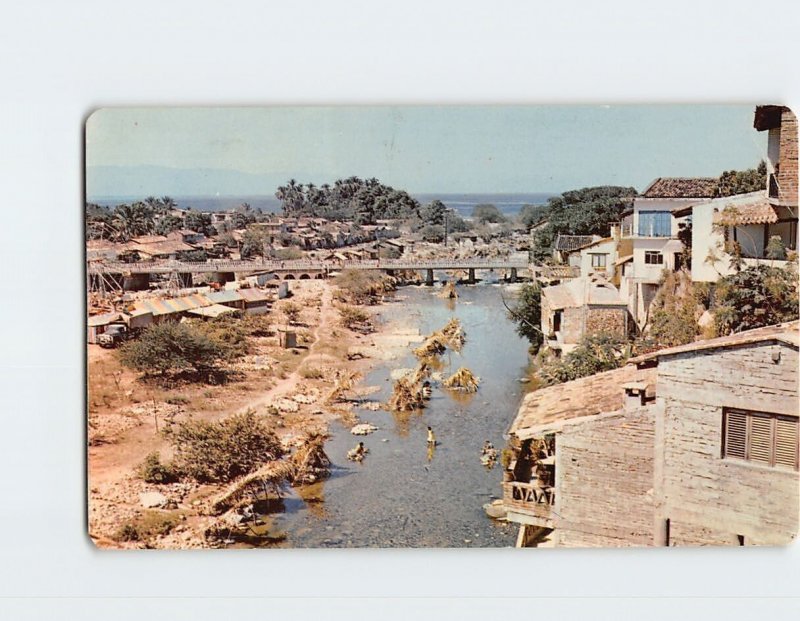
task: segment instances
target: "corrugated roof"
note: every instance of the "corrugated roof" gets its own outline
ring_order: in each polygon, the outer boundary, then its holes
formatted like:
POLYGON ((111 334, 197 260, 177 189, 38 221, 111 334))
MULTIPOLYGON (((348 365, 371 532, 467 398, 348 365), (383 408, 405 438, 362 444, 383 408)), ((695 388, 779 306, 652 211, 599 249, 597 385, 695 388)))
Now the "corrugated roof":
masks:
POLYGON ((204 294, 211 302, 221 304, 228 302, 237 302, 243 300, 239 290, 223 290, 221 291, 214 291, 204 294))
POLYGON ((212 304, 209 306, 190 309, 188 313, 201 316, 215 318, 225 314, 229 314, 238 312, 237 309, 231 308, 231 307, 218 304, 212 304))
POLYGON ((581 418, 614 412, 623 408, 625 395, 623 385, 633 382, 640 382, 646 385, 655 384, 657 373, 655 368, 641 369, 629 364, 624 367, 537 390, 526 395, 509 432, 521 439, 526 439, 546 433, 557 431, 564 423, 581 418))
POLYGON ((137 301, 134 305, 135 310, 142 310, 152 312, 153 316, 158 316, 191 310, 192 309, 211 305, 212 302, 202 295, 196 294, 179 298, 150 298, 137 301))
POLYGON ((90 316, 88 319, 88 326, 95 327, 109 324, 119 320, 122 318, 122 314, 119 312, 110 312, 112 313, 107 313, 90 316))
POLYGON ((690 352, 731 347, 768 341, 775 341, 782 342, 800 348, 800 321, 794 321, 755 329, 738 333, 732 335, 697 341, 684 345, 663 349, 630 359, 631 363, 639 364, 669 356, 690 352))
POLYGON ((239 295, 247 302, 257 302, 261 301, 270 300, 271 298, 270 294, 262 290, 254 288, 245 288, 238 291, 239 295))
POLYGON ((644 198, 713 198, 715 194, 718 184, 718 179, 715 177, 699 177, 695 178, 681 177, 661 177, 654 180, 645 190, 641 196, 644 198))

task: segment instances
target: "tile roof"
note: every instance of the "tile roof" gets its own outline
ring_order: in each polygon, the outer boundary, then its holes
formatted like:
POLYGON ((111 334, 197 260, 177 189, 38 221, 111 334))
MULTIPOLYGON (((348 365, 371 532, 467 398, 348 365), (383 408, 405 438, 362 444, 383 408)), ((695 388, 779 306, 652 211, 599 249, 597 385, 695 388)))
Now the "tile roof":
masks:
POLYGON ((778 211, 769 201, 765 193, 760 193, 745 201, 729 200, 722 209, 717 208, 713 216, 714 224, 733 226, 739 225, 775 223, 780 219, 778 211))
POLYGON ((537 390, 526 395, 509 432, 521 439, 526 439, 543 434, 556 431, 566 423, 581 418, 614 412, 623 408, 625 396, 623 385, 633 382, 640 382, 647 385, 655 384, 657 372, 656 368, 640 369, 630 363, 624 367, 537 390))
POLYGON ((579 249, 594 242, 597 238, 596 236, 588 235, 563 235, 559 234, 556 239, 555 244, 555 249, 559 251, 571 251, 579 249))
POLYGON ((684 178, 680 177, 661 177, 654 180, 645 190, 640 196, 644 198, 713 198, 718 184, 718 178, 712 177, 684 178))
POLYGON ((550 309, 558 309, 579 307, 585 304, 596 305, 628 306, 626 302, 621 297, 618 290, 611 284, 602 279, 582 277, 573 279, 565 283, 544 288, 541 293, 547 300, 550 309))

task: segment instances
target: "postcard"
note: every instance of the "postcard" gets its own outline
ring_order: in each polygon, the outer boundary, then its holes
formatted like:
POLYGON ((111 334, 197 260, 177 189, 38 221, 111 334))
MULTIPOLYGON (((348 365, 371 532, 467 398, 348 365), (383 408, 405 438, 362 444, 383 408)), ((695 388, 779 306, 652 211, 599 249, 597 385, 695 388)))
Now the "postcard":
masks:
POLYGON ((796 537, 800 507, 798 365, 798 221, 797 118, 785 105, 277 107, 249 108, 102 108, 87 118, 85 181, 88 530, 100 548, 613 547, 786 545, 796 537))

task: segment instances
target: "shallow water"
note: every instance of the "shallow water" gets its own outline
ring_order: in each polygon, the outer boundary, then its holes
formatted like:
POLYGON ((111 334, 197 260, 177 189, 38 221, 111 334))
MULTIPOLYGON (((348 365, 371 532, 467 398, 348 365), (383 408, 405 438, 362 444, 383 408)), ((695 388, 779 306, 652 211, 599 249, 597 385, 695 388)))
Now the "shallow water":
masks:
MULTIPOLYGON (((517 336, 501 302, 501 294, 510 295, 505 286, 496 285, 458 286, 459 298, 455 303, 435 297, 436 288, 410 287, 399 290, 396 301, 381 309, 384 321, 399 321, 426 334, 442 327, 453 316, 460 318, 468 340, 460 355, 449 351, 442 356, 444 376, 465 365, 482 379, 478 393, 473 395, 455 394, 435 386, 428 408, 419 413, 394 414, 387 411, 358 410, 359 418, 380 428, 377 432, 364 437, 353 436, 342 425, 333 425, 326 450, 333 463, 332 478, 313 486, 291 490, 283 501, 284 512, 272 515, 270 534, 286 537, 280 545, 290 547, 458 547, 513 546, 516 528, 487 518, 481 505, 501 495, 501 467, 489 470, 480 463, 480 449, 487 438, 500 450, 505 444, 504 435, 515 415, 526 386, 519 382, 527 366, 527 343, 517 336), (348 462, 345 453, 362 439, 370 452, 362 463, 348 462), (426 426, 431 425, 440 444, 429 454, 426 442, 426 426)), ((408 355, 379 365, 365 379, 363 384, 382 388, 369 399, 386 401, 391 391, 390 370, 415 365, 416 361, 409 349, 408 355)))

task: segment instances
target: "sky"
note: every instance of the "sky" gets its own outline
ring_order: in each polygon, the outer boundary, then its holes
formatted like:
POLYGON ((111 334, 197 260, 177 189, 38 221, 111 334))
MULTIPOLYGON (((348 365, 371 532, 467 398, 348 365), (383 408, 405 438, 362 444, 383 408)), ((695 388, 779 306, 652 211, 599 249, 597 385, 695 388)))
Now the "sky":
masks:
POLYGON ((754 167, 766 153, 766 136, 752 128, 754 105, 558 106, 287 107, 253 108, 103 108, 91 114, 86 125, 87 196, 138 196, 269 195, 290 178, 319 185, 349 176, 376 177, 386 184, 415 193, 499 193, 558 192, 593 185, 631 185, 641 191, 658 176, 717 176, 724 170, 754 167))

